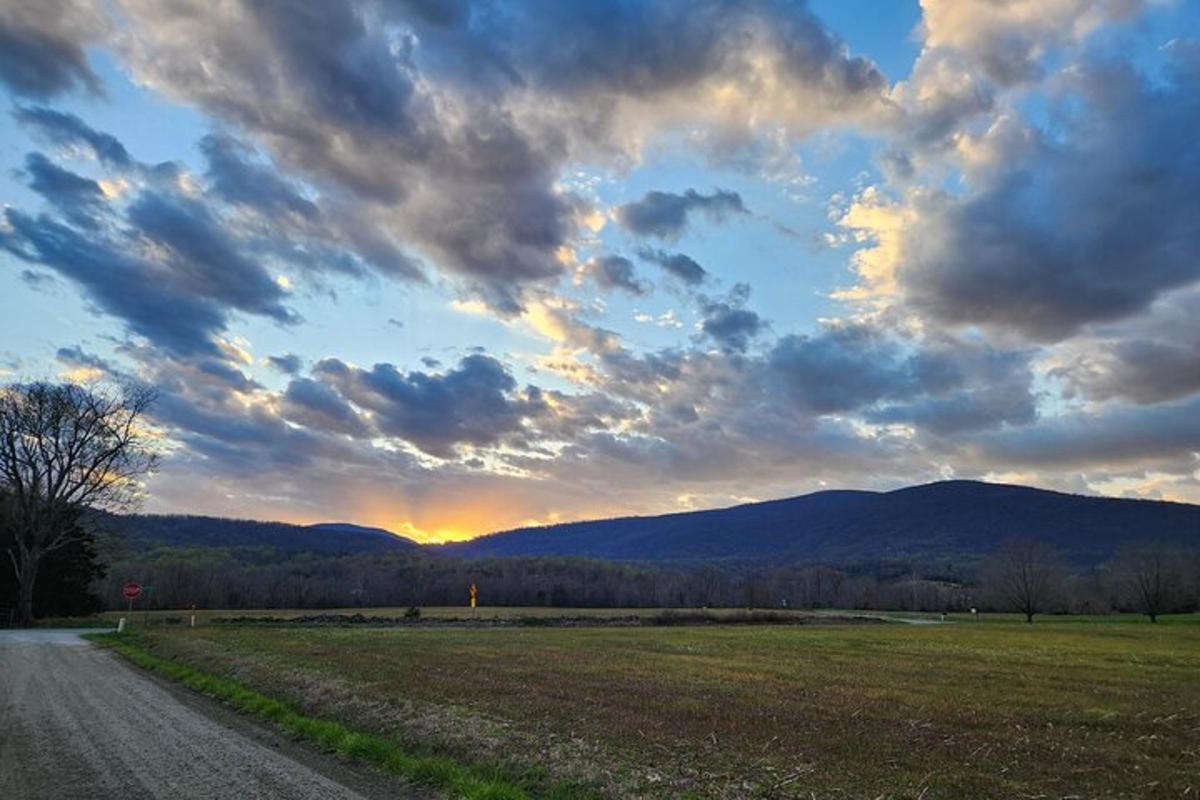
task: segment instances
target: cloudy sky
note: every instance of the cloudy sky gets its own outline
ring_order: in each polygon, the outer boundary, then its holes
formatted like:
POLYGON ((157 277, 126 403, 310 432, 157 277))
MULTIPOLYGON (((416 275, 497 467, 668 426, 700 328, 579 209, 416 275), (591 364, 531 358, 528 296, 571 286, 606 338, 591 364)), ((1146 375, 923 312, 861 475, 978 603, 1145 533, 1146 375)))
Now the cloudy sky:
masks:
POLYGON ((1191 0, 697 0, 690 2, 503 0, 171 0, 0 0, 0 380, 140 378, 161 390, 154 417, 172 443, 162 471, 151 480, 148 509, 305 521, 353 520, 436 541, 529 523, 707 507, 836 487, 887 488, 951 477, 1014 481, 1080 492, 1200 501, 1200 11, 1191 0))

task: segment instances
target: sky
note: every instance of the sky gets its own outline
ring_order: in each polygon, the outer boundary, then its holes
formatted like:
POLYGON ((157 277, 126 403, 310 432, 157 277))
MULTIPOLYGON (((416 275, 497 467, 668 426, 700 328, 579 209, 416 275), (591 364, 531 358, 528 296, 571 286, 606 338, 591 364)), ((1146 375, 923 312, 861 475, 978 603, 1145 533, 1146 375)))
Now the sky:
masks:
POLYGON ((495 0, 218 0, 0 0, 0 381, 147 382, 159 391, 152 418, 167 455, 147 484, 146 510, 306 522, 341 520, 382 526, 424 541, 450 540, 530 524, 713 507, 835 488, 885 489, 955 477, 1014 482, 1074 492, 1200 502, 1200 4, 1187 0, 697 0, 690 2, 495 0))

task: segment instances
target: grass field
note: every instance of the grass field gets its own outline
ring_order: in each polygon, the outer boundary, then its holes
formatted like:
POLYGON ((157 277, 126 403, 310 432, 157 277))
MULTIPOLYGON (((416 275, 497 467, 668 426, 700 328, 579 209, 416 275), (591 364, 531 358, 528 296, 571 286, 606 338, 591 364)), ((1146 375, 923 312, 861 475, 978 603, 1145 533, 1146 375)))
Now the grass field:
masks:
POLYGON ((302 712, 388 737, 412 749, 471 763, 542 767, 555 777, 589 784, 610 797, 1193 797, 1200 791, 1200 630, 1196 617, 1170 618, 1156 626, 1131 617, 1048 619, 1030 627, 1007 618, 942 625, 715 626, 671 628, 276 628, 221 626, 149 630, 141 639, 154 652, 295 704, 302 712))
MULTIPOLYGON (((462 606, 437 607, 425 606, 420 609, 422 619, 445 620, 455 619, 500 620, 527 618, 592 618, 597 620, 616 617, 644 617, 670 613, 690 613, 696 609, 618 608, 507 607, 482 607, 475 610, 462 606)), ((194 613, 199 626, 217 619, 260 618, 288 619, 314 615, 362 615, 368 617, 393 618, 403 617, 408 607, 376 607, 371 608, 297 609, 199 609, 195 611, 158 609, 147 611, 135 608, 131 618, 135 623, 143 620, 162 621, 168 619, 185 620, 194 613)), ((913 614, 902 612, 867 612, 861 611, 764 609, 759 612, 798 617, 858 615, 871 616, 916 617, 934 620, 940 617, 935 614, 913 614)), ((54 624, 115 624, 119 618, 131 616, 127 611, 107 611, 97 617, 54 620, 54 624)), ((710 609, 705 612, 717 616, 731 616, 743 614, 746 609, 710 609)))

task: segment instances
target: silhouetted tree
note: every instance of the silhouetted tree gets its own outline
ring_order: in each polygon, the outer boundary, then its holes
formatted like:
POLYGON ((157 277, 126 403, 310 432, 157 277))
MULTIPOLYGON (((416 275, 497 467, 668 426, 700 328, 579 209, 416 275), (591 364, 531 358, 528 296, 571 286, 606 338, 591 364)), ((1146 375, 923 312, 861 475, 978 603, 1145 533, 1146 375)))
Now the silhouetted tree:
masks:
POLYGON ((1044 611, 1056 593, 1063 575, 1062 561, 1058 551, 1045 542, 1027 537, 1016 537, 1006 540, 986 562, 983 570, 984 584, 1004 608, 1017 611, 1025 615, 1027 623, 1032 623, 1035 615, 1044 611))
MULTIPOLYGON (((34 609, 36 616, 84 616, 96 613, 106 607, 103 601, 95 592, 94 587, 99 580, 105 577, 106 571, 100 560, 92 532, 81 525, 70 543, 45 555, 39 570, 34 593, 34 609)), ((19 590, 11 562, 7 557, 0 560, 0 606, 14 608, 19 590)), ((0 528, 0 553, 6 552, 13 544, 10 531, 0 528)))
POLYGON ((36 579, 47 555, 83 540, 84 511, 91 509, 122 510, 132 506, 141 494, 139 479, 153 469, 158 459, 153 439, 143 427, 143 416, 155 397, 150 389, 129 386, 109 391, 70 384, 31 383, 0 388, 0 520, 11 536, 7 554, 17 582, 16 624, 32 624, 36 579))
POLYGON ((1128 546, 1119 551, 1113 563, 1114 571, 1127 589, 1135 605, 1154 623, 1160 614, 1169 609, 1178 584, 1178 565, 1181 554, 1162 542, 1151 541, 1128 546))

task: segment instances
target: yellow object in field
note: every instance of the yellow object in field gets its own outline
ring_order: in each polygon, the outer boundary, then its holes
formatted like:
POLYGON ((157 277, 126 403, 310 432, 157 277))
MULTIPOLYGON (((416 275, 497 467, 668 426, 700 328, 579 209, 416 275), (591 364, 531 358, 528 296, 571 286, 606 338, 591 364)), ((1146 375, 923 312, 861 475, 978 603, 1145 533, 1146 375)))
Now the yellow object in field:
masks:
POLYGON ((472 609, 476 608, 477 600, 477 588, 474 582, 472 582, 469 587, 470 605, 472 609))

